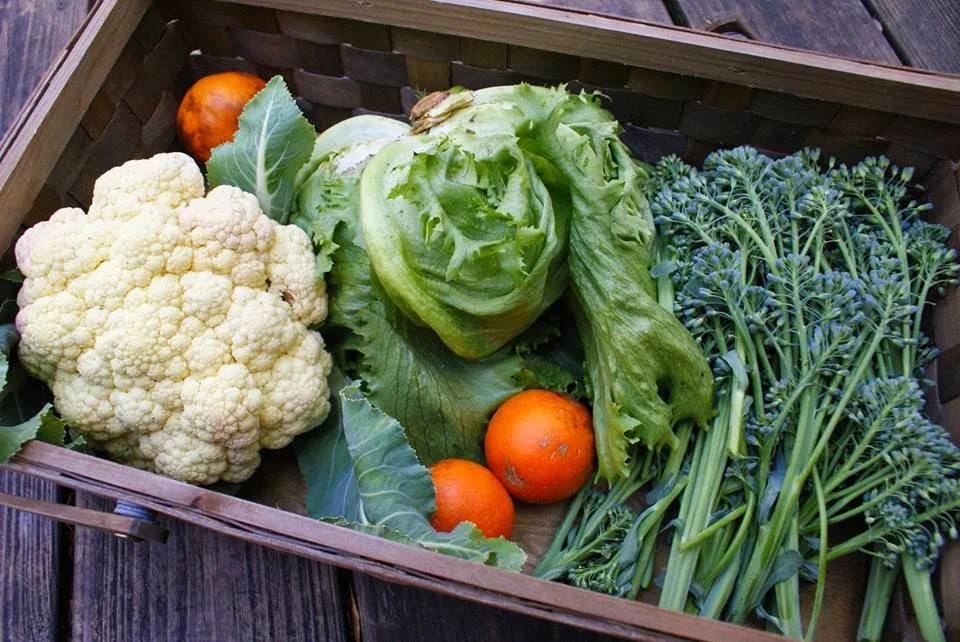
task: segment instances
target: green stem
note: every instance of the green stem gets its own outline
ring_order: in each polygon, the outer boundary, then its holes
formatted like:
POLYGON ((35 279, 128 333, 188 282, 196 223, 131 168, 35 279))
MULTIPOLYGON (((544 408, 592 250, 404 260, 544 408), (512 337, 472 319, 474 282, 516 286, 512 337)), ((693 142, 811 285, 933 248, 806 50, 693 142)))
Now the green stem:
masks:
MULTIPOLYGON (((797 639, 803 638, 803 630, 800 609, 799 584, 799 572, 795 572, 775 585, 774 590, 777 607, 777 614, 781 627, 781 631, 785 636, 797 639)), ((799 540, 796 513, 790 523, 789 530, 784 545, 785 550, 799 550, 799 540)))
POLYGON ((747 509, 747 505, 741 505, 709 525, 709 526, 695 535, 681 542, 678 549, 682 552, 685 552, 700 545, 721 529, 733 522, 745 513, 747 509))
POLYGON ((720 399, 717 417, 709 430, 699 433, 690 472, 691 483, 686 486, 681 501, 680 530, 674 535, 660 599, 661 608, 680 611, 684 610, 699 555, 698 549, 684 552, 678 550, 682 541, 705 528, 716 501, 726 463, 727 426, 724 425, 728 417, 729 394, 720 399))
POLYGON ((902 563, 903 573, 921 634, 926 642, 946 642, 933 591, 931 579, 932 569, 926 570, 918 569, 915 558, 906 553, 903 558, 902 563))
POLYGON ((824 494, 818 471, 814 469, 812 475, 813 485, 818 504, 820 517, 820 529, 819 533, 820 541, 818 565, 818 573, 815 596, 807 632, 804 639, 812 642, 821 609, 826 582, 826 571, 827 563, 826 554, 828 547, 828 527, 824 494))
POLYGON ((871 561, 863 607, 858 629, 857 640, 868 642, 880 642, 884 632, 886 618, 889 606, 896 584, 900 568, 899 561, 896 567, 892 568, 887 567, 882 557, 873 556, 871 561))

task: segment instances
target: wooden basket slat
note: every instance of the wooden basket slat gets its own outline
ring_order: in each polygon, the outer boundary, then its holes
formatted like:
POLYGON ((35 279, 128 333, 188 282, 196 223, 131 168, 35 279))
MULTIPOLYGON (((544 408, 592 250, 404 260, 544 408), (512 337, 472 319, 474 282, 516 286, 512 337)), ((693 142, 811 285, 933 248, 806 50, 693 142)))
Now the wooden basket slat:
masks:
POLYGON ((749 141, 756 129, 760 119, 756 116, 743 111, 724 109, 702 103, 698 101, 691 101, 685 104, 679 127, 681 132, 694 139, 715 143, 726 146, 732 146, 744 144, 749 141))
POLYGON ((504 69, 480 67, 458 62, 450 62, 450 76, 452 85, 457 85, 474 90, 486 87, 513 84, 523 81, 525 77, 520 73, 504 69))
POLYGON ((686 136, 674 130, 661 130, 653 128, 640 127, 627 123, 621 136, 624 142, 637 158, 646 162, 654 163, 664 156, 673 154, 679 156, 683 154, 686 144, 686 136))
POLYGON ((256 74, 256 67, 251 63, 245 59, 233 56, 219 56, 199 54, 192 54, 189 59, 190 68, 194 76, 197 78, 208 75, 229 71, 242 71, 248 73, 256 74))
POLYGON ((727 82, 709 80, 704 83, 699 101, 705 105, 729 111, 746 112, 752 103, 756 89, 727 82))
POLYGON ((297 39, 323 45, 333 45, 338 46, 348 40, 348 21, 342 19, 316 15, 308 15, 300 13, 278 10, 276 14, 279 26, 280 32, 297 39))
POLYGON ((894 114, 864 108, 846 105, 841 105, 833 119, 829 124, 829 128, 840 131, 844 131, 851 134, 870 137, 879 135, 890 123, 895 118, 894 114))
POLYGON ((428 60, 445 62, 460 59, 460 39, 450 35, 433 33, 415 29, 395 28, 391 30, 393 51, 406 55, 428 60))
POLYGON ((252 4, 236 4, 206 0, 172 0, 166 6, 170 7, 179 17, 188 22, 207 26, 224 28, 234 26, 262 32, 275 33, 280 32, 276 11, 269 7, 252 4))
POLYGON ((45 185, 60 197, 66 196, 86 162, 88 156, 93 144, 93 140, 82 127, 77 127, 60 156, 59 160, 49 175, 45 185))
POLYGON ((387 25, 351 20, 347 24, 347 38, 345 42, 361 49, 389 52, 393 51, 390 34, 391 30, 387 25))
POLYGON ((841 163, 852 164, 856 163, 868 156, 882 154, 886 151, 887 143, 879 138, 866 137, 854 135, 831 129, 811 128, 804 143, 805 147, 819 148, 824 158, 832 157, 841 163))
POLYGON ((319 129, 323 130, 355 114, 352 108, 331 107, 323 105, 315 105, 308 119, 319 129))
POLYGON ((562 82, 577 78, 579 74, 580 58, 575 56, 545 51, 519 46, 509 46, 507 66, 510 69, 529 76, 562 82))
POLYGON ((754 93, 753 97, 747 109, 751 113, 766 118, 788 124, 821 127, 828 127, 836 116, 840 108, 837 104, 792 96, 785 93, 762 90, 754 93))
POLYGON ((630 75, 630 68, 622 64, 598 60, 591 58, 581 58, 578 80, 586 84, 611 88, 625 87, 630 75))
POLYGON ((343 68, 340 53, 340 45, 319 44, 304 40, 297 40, 302 62, 302 69, 309 72, 330 76, 343 76, 343 68))
MULTIPOLYGON (((955 126, 944 123, 906 116, 901 116, 893 119, 887 127, 881 132, 880 136, 888 140, 896 142, 908 147, 929 153, 940 158, 960 159, 960 127, 955 126)), ((960 113, 960 100, 956 106, 960 113)))
POLYGON ((358 82, 361 99, 361 107, 366 110, 377 112, 392 114, 401 114, 400 93, 400 88, 362 82, 358 82))
POLYGON ((164 91, 153 113, 146 122, 142 125, 139 144, 137 145, 134 153, 136 157, 147 157, 169 150, 177 137, 176 115, 181 97, 172 91, 164 91))
POLYGON ((85 206, 89 204, 93 191, 94 183, 98 177, 109 169, 129 159, 139 143, 142 126, 134 111, 122 100, 99 139, 93 143, 87 156, 87 161, 82 168, 69 191, 70 195, 85 206))
POLYGON ((678 101, 687 101, 700 98, 703 94, 704 80, 700 78, 653 70, 636 67, 631 67, 628 75, 627 86, 634 89, 647 96, 678 101))
POLYGON ((359 81, 387 86, 400 87, 408 84, 405 59, 401 54, 379 51, 357 47, 349 44, 342 44, 341 49, 341 56, 345 75, 359 81))
POLYGON ((286 69, 294 69, 302 66, 300 50, 295 39, 289 36, 279 33, 266 33, 247 29, 240 27, 227 27, 228 37, 237 54, 255 64, 286 69))
POLYGON ((156 4, 151 4, 144 15, 134 32, 130 40, 138 44, 143 52, 152 50, 166 31, 166 27, 169 20, 167 13, 164 9, 156 4))
POLYGON ((111 69, 104 81, 101 91, 111 100, 114 105, 129 91, 137 79, 147 51, 152 51, 167 30, 166 23, 163 23, 161 32, 152 46, 145 48, 135 39, 131 39, 121 52, 119 57, 111 69))
POLYGON ((163 92, 172 85, 186 65, 190 49, 185 31, 180 20, 168 23, 166 31, 153 50, 146 55, 142 63, 141 72, 137 74, 135 82, 124 96, 124 100, 142 124, 149 119, 157 105, 163 92))
POLYGON ((462 36, 460 48, 461 53, 460 60, 465 64, 480 68, 495 69, 506 69, 508 56, 507 45, 502 43, 479 40, 462 36))
POLYGON ((768 118, 761 118, 748 144, 755 147, 781 153, 790 153, 803 147, 806 140, 809 135, 810 127, 803 125, 786 123, 768 118))
POLYGON ((316 104, 320 105, 350 109, 361 106, 362 102, 360 84, 351 78, 326 76, 312 73, 299 69, 294 72, 295 88, 299 95, 316 104))
POLYGON ((450 87, 450 63, 446 60, 440 60, 428 59, 407 55, 406 60, 407 75, 409 85, 420 90, 431 91, 446 89, 450 87))
POLYGON ((935 156, 895 142, 889 142, 883 153, 894 163, 900 167, 914 167, 915 175, 919 177, 925 176, 939 159, 935 156))

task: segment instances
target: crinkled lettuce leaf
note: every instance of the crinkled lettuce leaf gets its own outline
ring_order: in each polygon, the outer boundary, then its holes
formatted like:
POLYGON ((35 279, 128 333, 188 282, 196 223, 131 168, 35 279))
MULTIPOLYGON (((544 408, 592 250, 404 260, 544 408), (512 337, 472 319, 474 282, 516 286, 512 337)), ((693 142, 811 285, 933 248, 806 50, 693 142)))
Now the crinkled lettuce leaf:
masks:
POLYGON ((371 405, 356 381, 342 388, 333 403, 340 407, 320 429, 302 437, 298 443, 298 461, 308 489, 307 511, 310 516, 362 531, 465 559, 512 570, 520 570, 526 559, 525 553, 514 543, 502 537, 486 539, 472 523, 464 522, 448 533, 435 531, 428 520, 436 509, 433 483, 429 471, 420 462, 406 438, 399 422, 371 405))
POLYGON ((415 323, 431 328, 455 354, 471 360, 491 355, 528 328, 544 310, 560 297, 567 285, 566 254, 570 212, 565 189, 553 193, 541 175, 536 161, 517 145, 517 137, 510 131, 477 133, 467 128, 442 134, 410 136, 388 145, 375 155, 361 176, 361 221, 365 245, 376 275, 393 302, 415 323))
MULTIPOLYGON (((482 440, 488 418, 499 405, 522 388, 516 382, 523 365, 521 358, 506 349, 479 361, 464 360, 451 352, 435 333, 410 321, 393 303, 373 273, 359 228, 359 174, 364 165, 363 158, 377 148, 361 136, 363 131, 375 137, 385 130, 365 116, 343 122, 335 136, 352 141, 343 148, 328 149, 300 189, 296 223, 313 232, 315 247, 331 248, 332 269, 328 277, 329 317, 328 324, 331 349, 343 368, 362 378, 372 403, 400 421, 421 460, 428 464, 447 457, 461 457, 482 461, 482 440), (361 133, 348 134, 347 127, 361 127, 361 133)), ((317 147, 328 146, 325 138, 335 127, 318 137, 317 147)))

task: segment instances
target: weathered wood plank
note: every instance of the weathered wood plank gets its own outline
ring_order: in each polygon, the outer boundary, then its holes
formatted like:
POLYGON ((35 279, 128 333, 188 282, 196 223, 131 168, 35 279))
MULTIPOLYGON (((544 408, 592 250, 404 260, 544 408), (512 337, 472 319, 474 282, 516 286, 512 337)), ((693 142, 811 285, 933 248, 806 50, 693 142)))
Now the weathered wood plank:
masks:
POLYGON ((27 2, 12 0, 0 0, 0 51, 4 52, 0 80, 0 136, 5 131, 50 64, 57 51, 63 48, 86 14, 86 2, 82 0, 34 0, 27 2))
POLYGON ((718 32, 741 31, 757 40, 850 57, 896 64, 899 60, 895 52, 883 35, 881 27, 859 0, 765 0, 758 2, 751 0, 674 0, 692 28, 718 32))
POLYGON ((519 2, 594 14, 671 24, 672 20, 662 0, 514 0, 519 2))
POLYGON ((883 24, 887 35, 904 58, 904 63, 923 68, 951 72, 960 72, 960 3, 955 0, 863 0, 883 24))
MULTIPOLYGON (((98 531, 77 528, 74 543, 74 576, 71 638, 77 642, 111 640, 232 642, 238 640, 329 641, 333 642, 349 640, 337 574, 334 568, 260 547, 176 521, 165 520, 171 534, 166 545, 127 542, 98 531)), ((78 493, 77 505, 108 511, 113 503, 88 494, 78 493)))
POLYGON ((354 574, 353 583, 358 616, 358 626, 363 642, 394 642, 400 640, 416 640, 420 642, 459 642, 463 640, 536 640, 540 642, 600 642, 619 639, 543 620, 532 618, 406 586, 384 582, 364 575, 354 574))
MULTIPOLYGON (((55 521, 24 512, 0 508, 0 638, 7 640, 27 640, 38 642, 56 639, 59 627, 58 588, 59 525, 55 521)), ((52 483, 35 478, 0 470, 0 492, 52 502, 56 501, 57 489, 52 483)))

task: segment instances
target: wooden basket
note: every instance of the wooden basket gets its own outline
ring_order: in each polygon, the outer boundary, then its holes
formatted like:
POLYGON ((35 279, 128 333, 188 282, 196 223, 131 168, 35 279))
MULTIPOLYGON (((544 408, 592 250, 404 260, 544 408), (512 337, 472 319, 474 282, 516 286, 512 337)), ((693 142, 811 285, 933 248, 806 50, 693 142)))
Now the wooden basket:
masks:
MULTIPOLYGON (((52 69, 0 146, 0 244, 7 249, 21 230, 65 205, 88 206, 95 177, 123 161, 177 148, 174 114, 181 96, 197 76, 232 68, 283 76, 318 129, 358 113, 405 114, 418 92, 458 85, 474 88, 525 81, 602 90, 625 128, 624 139, 638 157, 648 161, 673 152, 696 164, 717 147, 748 144, 782 155, 810 145, 849 163, 871 154, 885 154, 900 166, 912 166, 935 206, 931 217, 955 230, 951 241, 956 247, 960 217, 960 77, 849 60, 689 31, 516 3, 485 0, 326 0, 274 0, 238 4, 204 1, 102 0, 52 69)), ((6 467, 99 495, 132 501, 154 511, 260 544, 382 578, 605 633, 641 640, 751 640, 782 639, 759 631, 701 619, 466 562, 324 524, 272 506, 297 507, 275 488, 253 503, 55 447, 32 442, 6 467)), ((929 404, 932 415, 960 442, 960 294, 953 292, 938 305, 931 324, 942 353, 929 374, 938 384, 929 404)), ((953 543, 943 555, 939 577, 947 629, 960 637, 960 548, 953 543)), ((101 520, 79 513, 66 514, 24 500, 20 506, 135 535, 136 519, 101 520)), ((862 582, 855 580, 827 618, 858 612, 862 582)), ((831 637, 843 640, 849 625, 830 622, 831 637)), ((529 516, 526 538, 536 538, 537 516, 529 516)), ((280 466, 271 475, 296 477, 295 468, 280 466)))

